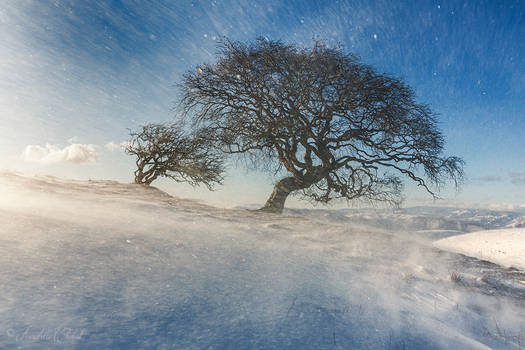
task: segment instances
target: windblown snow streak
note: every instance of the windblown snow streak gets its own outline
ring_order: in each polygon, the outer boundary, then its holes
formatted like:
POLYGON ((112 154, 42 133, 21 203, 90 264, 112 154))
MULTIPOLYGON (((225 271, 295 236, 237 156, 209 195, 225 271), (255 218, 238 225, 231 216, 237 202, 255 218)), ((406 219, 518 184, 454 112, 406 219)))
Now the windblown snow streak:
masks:
MULTIPOLYGON (((525 340, 525 276, 523 272, 432 248, 432 239, 447 230, 444 226, 405 228, 394 230, 369 225, 370 212, 307 212, 308 217, 299 213, 283 215, 258 214, 244 210, 222 210, 191 201, 171 197, 157 189, 106 181, 83 182, 46 177, 30 178, 8 173, 0 175, 0 328, 0 349, 172 349, 471 349, 518 349, 525 340)), ((403 222, 418 215, 405 213, 403 222)))

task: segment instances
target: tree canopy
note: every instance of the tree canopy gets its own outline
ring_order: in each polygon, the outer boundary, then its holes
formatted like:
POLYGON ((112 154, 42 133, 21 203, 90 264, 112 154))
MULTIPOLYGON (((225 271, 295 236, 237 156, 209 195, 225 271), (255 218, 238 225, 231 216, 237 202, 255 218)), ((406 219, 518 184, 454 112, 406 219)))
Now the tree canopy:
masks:
POLYGON ((137 131, 130 131, 131 139, 125 149, 126 153, 136 156, 135 183, 149 185, 159 177, 167 177, 179 182, 187 182, 194 186, 202 183, 210 189, 217 183, 223 183, 224 157, 213 145, 212 141, 209 137, 205 137, 206 131, 201 129, 191 133, 185 132, 182 124, 173 123, 171 124, 148 124, 143 126, 137 131))
POLYGON ((427 105, 416 102, 414 91, 401 80, 390 75, 379 73, 370 66, 362 63, 355 55, 346 53, 340 48, 317 43, 312 48, 301 48, 278 41, 259 39, 249 43, 225 41, 220 45, 216 63, 199 65, 197 70, 186 72, 182 84, 182 104, 185 115, 191 118, 195 127, 207 127, 224 153, 251 156, 258 165, 273 165, 277 174, 281 170, 287 174, 276 185, 263 210, 281 212, 289 193, 299 193, 314 201, 326 203, 338 198, 350 200, 361 199, 397 204, 401 201, 402 178, 409 178, 436 198, 440 185, 450 179, 457 185, 463 174, 463 161, 456 156, 443 156, 444 138, 437 125, 436 116, 427 105))

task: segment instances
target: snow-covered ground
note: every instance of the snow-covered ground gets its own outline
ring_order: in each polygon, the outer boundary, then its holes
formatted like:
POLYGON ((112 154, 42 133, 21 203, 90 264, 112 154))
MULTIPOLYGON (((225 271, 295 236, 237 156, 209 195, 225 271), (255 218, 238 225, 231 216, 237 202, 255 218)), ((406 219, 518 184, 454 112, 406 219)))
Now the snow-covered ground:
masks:
POLYGON ((524 213, 448 208, 411 208, 398 212, 374 210, 291 210, 280 216, 247 211, 213 208, 195 201, 174 198, 156 189, 107 181, 75 181, 44 177, 31 178, 4 172, 0 180, 0 349, 499 349, 521 349, 525 343, 525 272, 433 247, 434 240, 445 237, 470 237, 466 232, 502 228, 517 222, 524 213))
POLYGON ((525 228, 508 228, 510 229, 492 230, 481 231, 447 238, 435 242, 435 246, 440 248, 490 261, 508 267, 515 267, 525 270, 525 228))

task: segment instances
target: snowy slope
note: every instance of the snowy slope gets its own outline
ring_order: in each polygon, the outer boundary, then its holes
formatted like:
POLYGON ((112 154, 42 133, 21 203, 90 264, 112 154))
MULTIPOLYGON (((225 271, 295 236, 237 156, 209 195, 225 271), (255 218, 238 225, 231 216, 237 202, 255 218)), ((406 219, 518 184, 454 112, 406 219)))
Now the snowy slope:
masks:
POLYGON ((514 219, 509 223, 506 226, 506 227, 511 228, 525 228, 525 216, 521 216, 514 219))
POLYGON ((170 196, 156 189, 107 181, 83 182, 46 177, 30 178, 5 172, 0 179, 0 349, 456 349, 519 349, 525 339, 525 273, 436 249, 430 240, 414 240, 411 232, 395 232, 346 220, 335 221, 318 216, 260 214, 244 210, 225 210, 170 196))
POLYGON ((435 242, 436 247, 478 258, 487 260, 504 266, 520 268, 525 270, 525 228, 515 228, 513 229, 489 230, 471 233, 463 235, 446 238, 435 242))

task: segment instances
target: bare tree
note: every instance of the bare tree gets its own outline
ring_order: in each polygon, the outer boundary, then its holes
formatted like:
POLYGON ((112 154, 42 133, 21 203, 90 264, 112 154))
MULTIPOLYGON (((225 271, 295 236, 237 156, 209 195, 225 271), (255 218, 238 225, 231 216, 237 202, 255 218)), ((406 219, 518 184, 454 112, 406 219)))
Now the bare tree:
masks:
POLYGON ((144 126, 138 131, 130 131, 131 139, 125 149, 126 153, 135 156, 137 169, 134 173, 135 177, 135 183, 149 185, 159 177, 167 177, 179 182, 187 182, 194 186, 202 183, 211 190, 215 183, 222 183, 222 175, 224 167, 223 155, 214 147, 212 138, 205 136, 206 130, 202 129, 190 134, 185 133, 181 124, 149 124, 144 126))
POLYGON ((341 48, 331 48, 319 43, 310 48, 300 48, 277 41, 259 39, 247 44, 225 40, 220 44, 217 63, 200 65, 197 70, 186 73, 182 85, 183 90, 182 105, 185 115, 192 118, 195 126, 205 126, 214 132, 226 153, 248 155, 259 165, 273 165, 276 174, 282 169, 287 175, 276 183, 273 192, 261 210, 280 213, 289 194, 298 193, 313 201, 327 203, 335 198, 361 199, 399 204, 401 200, 402 177, 413 180, 434 197, 445 180, 453 180, 457 186, 463 175, 463 162, 459 157, 443 157, 444 138, 437 126, 435 116, 427 105, 416 103, 413 90, 399 79, 386 74, 380 74, 351 54, 345 54, 341 48))

